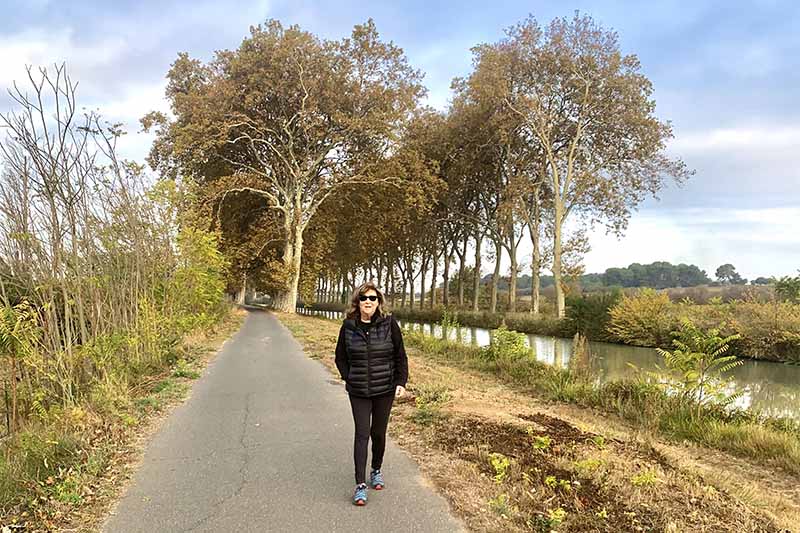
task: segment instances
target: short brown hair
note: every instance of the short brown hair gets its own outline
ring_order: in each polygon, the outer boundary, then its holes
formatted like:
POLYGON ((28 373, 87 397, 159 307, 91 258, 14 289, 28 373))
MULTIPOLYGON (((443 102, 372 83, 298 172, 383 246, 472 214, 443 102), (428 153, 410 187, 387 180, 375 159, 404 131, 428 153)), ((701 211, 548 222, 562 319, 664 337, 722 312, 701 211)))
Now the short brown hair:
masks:
POLYGON ((376 310, 380 317, 384 317, 389 314, 384 295, 372 281, 367 282, 362 284, 355 289, 352 294, 349 308, 346 313, 346 318, 351 319, 356 319, 359 315, 359 297, 366 293, 369 290, 374 290, 378 297, 378 306, 376 310))

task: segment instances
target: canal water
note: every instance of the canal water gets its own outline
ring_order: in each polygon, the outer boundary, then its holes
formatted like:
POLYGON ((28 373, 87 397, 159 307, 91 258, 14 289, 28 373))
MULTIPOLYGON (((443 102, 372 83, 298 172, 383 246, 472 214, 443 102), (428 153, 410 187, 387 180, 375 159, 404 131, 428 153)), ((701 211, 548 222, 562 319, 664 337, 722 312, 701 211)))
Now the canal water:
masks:
MULTIPOLYGON (((728 374, 731 378, 730 392, 741 392, 741 397, 736 400, 735 405, 773 416, 800 419, 800 366, 765 361, 745 360, 743 365, 735 368, 728 374)), ((637 371, 631 365, 644 370, 656 370, 657 363, 663 365, 663 360, 654 349, 599 342, 589 342, 592 364, 601 380, 612 380, 630 377, 637 371)), ((526 334, 526 344, 533 349, 535 360, 558 367, 568 366, 572 353, 572 339, 526 334)), ((490 344, 490 329, 462 326, 447 331, 447 338, 476 346, 486 346, 490 344)), ((444 334, 439 324, 424 323, 398 319, 399 323, 404 329, 442 338, 444 334)), ((340 320, 344 314, 334 311, 321 311, 298 308, 299 313, 320 316, 340 320)))

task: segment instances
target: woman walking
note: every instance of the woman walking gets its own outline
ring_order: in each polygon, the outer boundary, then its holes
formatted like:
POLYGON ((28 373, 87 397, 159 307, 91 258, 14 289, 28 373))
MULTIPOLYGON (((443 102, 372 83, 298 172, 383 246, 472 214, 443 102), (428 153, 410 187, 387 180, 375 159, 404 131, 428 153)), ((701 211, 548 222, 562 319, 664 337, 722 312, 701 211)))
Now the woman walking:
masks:
POLYGON ((387 426, 394 398, 404 396, 408 375, 408 364, 400 328, 395 319, 386 310, 384 296, 371 281, 363 284, 354 291, 348 312, 340 330, 336 349, 335 362, 349 395, 355 426, 354 449, 355 478, 356 484, 353 499, 354 505, 365 505, 367 501, 366 467, 368 443, 372 439, 372 454, 370 478, 370 486, 377 491, 386 487, 381 470, 385 447, 387 426))

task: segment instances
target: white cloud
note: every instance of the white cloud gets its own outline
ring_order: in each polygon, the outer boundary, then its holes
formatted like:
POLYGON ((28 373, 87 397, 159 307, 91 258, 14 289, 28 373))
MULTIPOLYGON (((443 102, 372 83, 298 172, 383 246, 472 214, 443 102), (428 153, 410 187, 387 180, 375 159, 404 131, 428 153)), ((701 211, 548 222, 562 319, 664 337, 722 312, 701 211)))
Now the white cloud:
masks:
POLYGON ((716 208, 689 208, 635 213, 631 218, 628 231, 620 240, 598 228, 590 235, 592 249, 585 259, 586 272, 602 272, 609 267, 624 266, 634 262, 645 263, 656 261, 695 264, 712 276, 717 266, 724 263, 733 263, 744 277, 792 275, 800 266, 800 237, 797 231, 800 226, 800 207, 734 209, 716 208))
POLYGON ((136 123, 145 114, 151 111, 168 111, 169 105, 164 96, 166 81, 148 84, 142 83, 132 83, 125 86, 121 94, 116 98, 103 102, 92 103, 89 107, 98 110, 101 115, 110 121, 119 121, 129 123, 136 123))
POLYGON ((0 36, 0 85, 9 87, 14 80, 20 82, 26 79, 25 65, 31 65, 35 68, 68 62, 71 75, 75 81, 83 73, 87 73, 93 69, 111 64, 122 54, 126 47, 125 39, 118 36, 103 38, 90 43, 80 44, 76 42, 74 33, 69 27, 54 31, 40 29, 28 29, 16 34, 0 36))
POLYGON ((718 129, 680 134, 670 143, 669 148, 679 153, 712 151, 753 150, 800 149, 800 126, 786 126, 762 127, 742 127, 718 129))

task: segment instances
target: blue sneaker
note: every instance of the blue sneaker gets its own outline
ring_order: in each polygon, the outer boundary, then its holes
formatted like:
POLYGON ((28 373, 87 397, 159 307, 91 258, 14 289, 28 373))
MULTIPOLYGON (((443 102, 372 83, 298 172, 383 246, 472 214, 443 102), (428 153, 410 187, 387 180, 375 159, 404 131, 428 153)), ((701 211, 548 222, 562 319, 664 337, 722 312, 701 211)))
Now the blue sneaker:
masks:
POLYGON ((383 490, 385 483, 381 472, 379 468, 378 470, 371 471, 370 476, 370 484, 373 489, 378 490, 383 490))
POLYGON ((366 482, 356 486, 353 497, 353 505, 364 506, 367 502, 367 495, 366 491, 367 487, 366 482))

